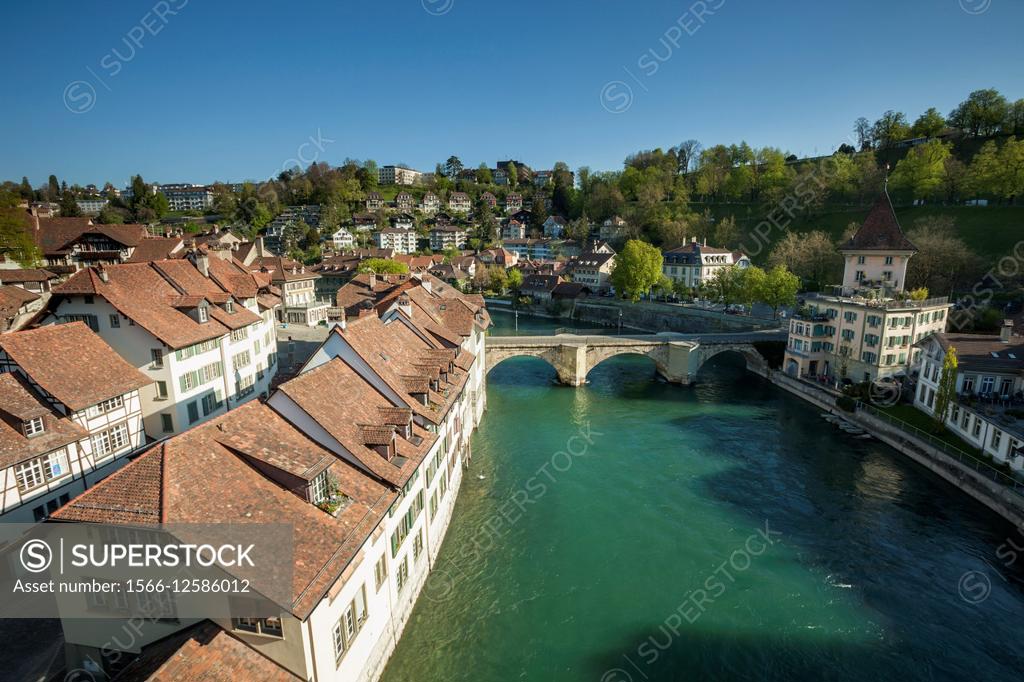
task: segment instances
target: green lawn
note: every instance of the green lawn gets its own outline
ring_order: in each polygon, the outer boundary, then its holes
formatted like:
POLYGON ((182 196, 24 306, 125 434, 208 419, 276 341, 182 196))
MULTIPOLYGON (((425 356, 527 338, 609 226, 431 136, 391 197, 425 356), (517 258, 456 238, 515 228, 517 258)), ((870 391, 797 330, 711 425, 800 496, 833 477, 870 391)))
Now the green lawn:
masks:
POLYGON ((875 407, 881 411, 897 419, 904 421, 951 446, 971 454, 988 459, 980 450, 944 428, 940 432, 936 432, 933 418, 911 405, 902 404, 889 407, 875 407))
MULTIPOLYGON (((911 230, 916 219, 938 215, 952 216, 959 237, 983 257, 992 261, 1012 253, 1024 232, 1024 206, 1003 206, 977 207, 910 206, 896 208, 897 217, 905 230, 911 230)), ((870 207, 854 208, 843 206, 827 208, 823 214, 810 219, 799 217, 789 222, 789 229, 795 232, 825 231, 836 241, 851 222, 863 222, 870 207)), ((758 204, 692 204, 693 209, 699 212, 707 207, 718 220, 731 214, 750 242, 750 233, 774 207, 770 205, 758 204)), ((772 229, 767 237, 773 243, 785 235, 785 229, 772 229)), ((770 249, 764 249, 755 260, 762 261, 770 249)))

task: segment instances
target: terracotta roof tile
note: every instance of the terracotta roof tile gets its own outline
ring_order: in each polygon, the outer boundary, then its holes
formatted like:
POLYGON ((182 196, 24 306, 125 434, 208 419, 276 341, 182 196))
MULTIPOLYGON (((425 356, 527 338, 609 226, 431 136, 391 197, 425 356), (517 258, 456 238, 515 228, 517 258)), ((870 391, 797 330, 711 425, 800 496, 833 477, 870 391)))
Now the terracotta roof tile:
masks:
POLYGON ((82 427, 53 411, 23 379, 12 373, 0 374, 0 469, 9 467, 17 463, 48 452, 86 437, 87 433, 82 427), (43 433, 29 437, 25 435, 22 423, 28 419, 43 418, 43 433))
POLYGON ((299 678, 210 621, 204 621, 142 648, 141 654, 114 678, 114 682, 233 682, 237 679, 266 682, 299 682, 299 678))
POLYGON ((81 321, 0 335, 0 348, 14 360, 34 382, 72 410, 81 410, 105 400, 151 384, 152 380, 130 365, 81 321))
POLYGON ((875 202, 864 222, 855 234, 842 248, 848 250, 876 250, 917 251, 916 247, 907 239, 900 226, 887 193, 883 193, 875 202))

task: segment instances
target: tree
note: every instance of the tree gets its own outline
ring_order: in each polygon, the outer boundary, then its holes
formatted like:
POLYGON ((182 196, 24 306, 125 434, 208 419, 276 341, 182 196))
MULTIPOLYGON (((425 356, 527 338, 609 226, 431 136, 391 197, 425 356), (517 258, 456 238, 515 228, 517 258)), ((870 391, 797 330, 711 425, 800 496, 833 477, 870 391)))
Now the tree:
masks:
POLYGON ((454 182, 456 180, 463 169, 463 165, 460 159, 456 156, 452 155, 447 160, 444 165, 444 175, 454 182))
POLYGON ((696 163, 701 150, 701 146, 700 142, 694 139, 690 139, 683 142, 676 148, 678 173, 683 174, 688 173, 696 163))
POLYGON ((935 404, 933 416, 935 421, 935 431, 944 430, 947 413, 956 396, 956 382, 958 370, 958 360, 956 348, 952 346, 947 349, 944 359, 938 389, 935 396, 935 404))
POLYGON ((52 174, 48 177, 47 194, 47 200, 51 202, 55 202, 59 200, 60 194, 60 185, 56 176, 52 174))
POLYGON ((25 218, 26 214, 18 207, 19 197, 8 191, 0 191, 0 254, 15 261, 23 267, 33 267, 41 260, 42 254, 35 242, 25 218))
POLYGON ((927 110, 918 117, 911 128, 911 137, 934 137, 943 131, 946 126, 945 118, 933 107, 927 110))
POLYGON ((120 209, 109 204, 103 207, 96 218, 96 222, 100 224, 123 224, 125 221, 125 213, 124 209, 120 209))
POLYGON ((888 110, 872 125, 872 137, 876 147, 885 148, 898 141, 906 139, 910 136, 910 129, 906 122, 905 113, 888 110))
POLYGON ((404 274, 409 272, 409 265, 395 260, 378 258, 370 258, 361 262, 358 269, 359 273, 392 274, 404 274))
POLYGON ((971 161, 967 171, 966 182, 967 190, 976 197, 982 195, 994 197, 998 195, 1001 182, 1002 170, 1000 164, 997 144, 992 139, 983 144, 981 148, 971 161))
POLYGON ((1002 132, 1013 135, 1019 136, 1024 135, 1024 98, 1016 100, 1013 104, 1008 106, 1006 117, 1002 125, 1002 132))
POLYGON ((507 180, 508 184, 513 190, 517 188, 518 184, 518 169, 514 162, 509 162, 506 167, 507 180))
POLYGON ((837 281, 842 272, 843 260, 828 234, 821 231, 813 231, 809 233, 800 234, 789 232, 773 246, 767 260, 768 266, 773 268, 782 265, 786 266, 804 282, 809 289, 819 289, 822 285, 837 281))
POLYGON ((493 265, 488 268, 488 284, 490 289, 500 294, 504 293, 508 285, 508 279, 505 269, 497 265, 493 265))
POLYGON ((518 293, 523 283, 523 276, 521 271, 517 268, 511 268, 507 274, 507 286, 514 292, 518 293))
POLYGON ((711 277, 701 284, 703 298, 729 305, 743 302, 749 291, 744 291, 745 277, 740 267, 722 267, 717 269, 711 277))
POLYGON ((1006 99, 996 89, 981 89, 973 92, 951 112, 948 118, 950 125, 966 132, 974 136, 991 135, 997 132, 1003 124, 1009 111, 1009 106, 1006 99))
POLYGON ((777 315, 779 307, 786 305, 793 305, 796 301, 796 295, 799 289, 799 278, 790 272, 785 265, 777 265, 766 273, 764 279, 757 284, 756 299, 772 308, 773 312, 773 320, 777 315))
POLYGON ((34 191, 28 180, 27 176, 23 176, 19 189, 19 194, 21 198, 27 201, 31 201, 34 196, 34 191))
POLYGON ((731 248, 738 243, 740 236, 740 232, 735 220, 734 216, 730 214, 724 218, 718 221, 714 228, 714 245, 723 248, 731 248))
POLYGON ((859 117, 854 124, 854 131, 857 136, 859 148, 863 151, 871 148, 873 140, 872 129, 871 123, 864 117, 859 117))
POLYGON ((932 139, 911 149, 904 158, 899 161, 891 177, 893 189, 909 192, 913 199, 926 199, 933 198, 941 193, 947 161, 951 155, 951 145, 936 139, 932 139))
POLYGON ((74 195, 70 190, 62 192, 59 204, 60 204, 60 215, 63 217, 77 217, 82 215, 74 195))
POLYGON ((642 241, 630 239, 616 257, 610 280, 612 285, 618 293, 626 295, 635 303, 644 295, 649 294, 651 289, 661 279, 663 259, 661 252, 655 247, 642 241))
POLYGON ((964 241, 956 236, 954 220, 947 216, 934 216, 916 219, 906 235, 919 251, 908 262, 905 288, 925 287, 932 292, 948 293, 961 286, 969 287, 976 276, 983 271, 982 261, 964 241))

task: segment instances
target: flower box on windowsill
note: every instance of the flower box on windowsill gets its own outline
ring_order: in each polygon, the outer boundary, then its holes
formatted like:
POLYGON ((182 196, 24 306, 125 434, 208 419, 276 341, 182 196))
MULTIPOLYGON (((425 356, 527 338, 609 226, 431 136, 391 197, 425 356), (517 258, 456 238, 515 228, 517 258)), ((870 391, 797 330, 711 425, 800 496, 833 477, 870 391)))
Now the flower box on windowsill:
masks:
POLYGON ((352 502, 352 499, 342 494, 335 494, 316 506, 323 511, 336 517, 352 502))

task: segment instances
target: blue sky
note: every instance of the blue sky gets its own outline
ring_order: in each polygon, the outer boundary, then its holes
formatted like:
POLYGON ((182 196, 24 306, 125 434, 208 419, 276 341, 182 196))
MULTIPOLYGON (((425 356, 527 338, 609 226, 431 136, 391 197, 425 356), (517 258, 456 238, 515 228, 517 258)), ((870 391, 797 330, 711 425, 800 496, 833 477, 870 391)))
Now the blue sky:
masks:
POLYGON ((753 145, 774 145, 800 155, 830 152, 846 138, 857 115, 873 119, 890 107, 906 112, 911 119, 931 105, 946 113, 975 88, 995 87, 1013 100, 1024 96, 1024 4, 1018 0, 787 0, 703 0, 709 14, 692 2, 597 0, 492 2, 483 0, 398 0, 270 3, 199 0, 143 1, 76 6, 55 2, 13 3, 5 8, 0 44, 7 80, 1 113, 0 178, 43 183, 50 172, 70 182, 125 184, 132 173, 160 182, 266 179, 294 158, 337 163, 347 157, 408 164, 425 170, 454 153, 468 166, 513 157, 541 169, 559 160, 600 170, 617 169, 627 153, 696 138, 706 145, 746 140, 753 145))

